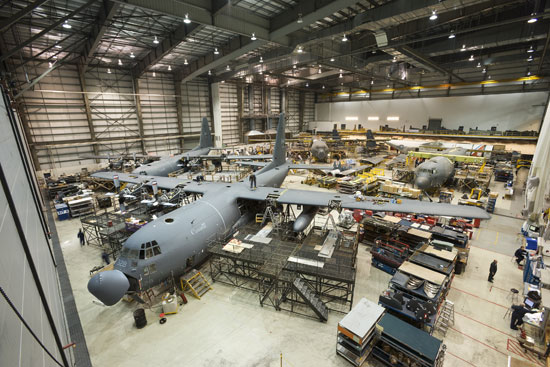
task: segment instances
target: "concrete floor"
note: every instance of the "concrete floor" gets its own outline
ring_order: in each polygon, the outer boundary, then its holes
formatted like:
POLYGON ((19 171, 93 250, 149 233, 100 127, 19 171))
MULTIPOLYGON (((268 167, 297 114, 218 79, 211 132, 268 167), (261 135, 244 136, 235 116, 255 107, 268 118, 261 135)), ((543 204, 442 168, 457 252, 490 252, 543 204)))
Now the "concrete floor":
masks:
MULTIPOLYGON (((146 366, 169 365, 204 366, 280 366, 281 353, 284 366, 351 366, 348 362, 335 354, 336 326, 344 314, 330 313, 328 322, 324 323, 268 307, 260 307, 256 293, 217 283, 200 301, 190 297, 177 315, 169 315, 165 325, 158 324, 160 309, 146 310, 148 325, 140 330, 135 328, 132 312, 138 307, 135 303, 120 302, 113 307, 104 307, 93 302, 94 298, 86 289, 90 269, 101 263, 100 250, 94 247, 81 247, 76 236, 80 222, 76 219, 56 223, 73 290, 93 365, 98 366, 146 366)), ((455 303, 456 322, 444 339, 447 349, 444 367, 467 366, 500 367, 505 365, 507 356, 524 357, 508 350, 509 341, 515 338, 504 315, 511 302, 507 298, 510 288, 521 288, 522 273, 511 261, 511 256, 520 243, 517 233, 523 221, 505 216, 495 215, 474 233, 468 266, 464 274, 456 275, 448 298, 455 303), (487 282, 488 268, 493 259, 500 261, 494 284, 487 282)), ((380 293, 386 289, 391 276, 371 266, 369 250, 362 245, 359 249, 355 301, 363 297, 376 302, 380 293)), ((291 176, 284 183, 295 188, 301 187, 301 178, 291 176)), ((208 265, 200 269, 209 277, 208 265)), ((543 299, 547 299, 549 291, 543 290, 543 299)), ((368 361, 365 365, 376 366, 376 362, 368 361)))

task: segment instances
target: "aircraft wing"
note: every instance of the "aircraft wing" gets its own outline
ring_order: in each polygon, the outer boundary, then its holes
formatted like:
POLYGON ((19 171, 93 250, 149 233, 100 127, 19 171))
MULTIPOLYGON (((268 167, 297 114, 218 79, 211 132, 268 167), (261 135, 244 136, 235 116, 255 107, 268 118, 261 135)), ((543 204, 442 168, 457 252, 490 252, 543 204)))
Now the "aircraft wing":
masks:
POLYGON ((195 181, 173 177, 162 177, 143 175, 128 174, 119 172, 105 171, 94 173, 90 176, 102 179, 112 180, 115 175, 119 176, 119 181, 135 184, 140 184, 142 183, 151 187, 153 181, 157 181, 157 187, 164 189, 171 190, 177 187, 184 187, 185 192, 204 194, 207 190, 208 183, 199 183, 195 181))
POLYGON ((422 202, 422 201, 403 199, 398 203, 385 198, 369 197, 361 201, 356 201, 352 195, 348 195, 336 193, 264 187, 259 187, 255 190, 243 189, 238 196, 241 199, 263 201, 267 199, 268 195, 279 195, 276 201, 282 204, 291 204, 324 207, 339 206, 346 209, 353 209, 370 210, 376 212, 396 212, 468 218, 490 219, 490 215, 483 209, 471 206, 462 206, 443 203, 422 202))
POLYGON ((272 155, 270 154, 263 154, 261 155, 207 155, 202 155, 191 157, 194 158, 198 158, 206 160, 257 160, 272 159, 272 155))
POLYGON ((255 167, 264 167, 268 164, 270 163, 266 162, 260 162, 242 161, 236 161, 235 164, 239 165, 255 167))
POLYGON ((333 166, 331 165, 320 165, 302 164, 289 164, 289 169, 303 169, 318 170, 322 170, 329 171, 334 170, 333 166))

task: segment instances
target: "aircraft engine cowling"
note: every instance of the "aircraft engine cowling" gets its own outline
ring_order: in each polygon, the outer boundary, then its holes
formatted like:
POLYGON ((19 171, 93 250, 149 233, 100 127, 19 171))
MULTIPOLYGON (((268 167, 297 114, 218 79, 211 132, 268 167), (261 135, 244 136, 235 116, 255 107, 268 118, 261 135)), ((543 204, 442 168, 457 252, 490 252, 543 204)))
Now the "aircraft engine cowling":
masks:
POLYGON ((313 206, 304 206, 302 213, 297 217, 295 223, 294 221, 293 230, 295 232, 300 232, 306 229, 308 226, 312 221, 320 208, 313 206))

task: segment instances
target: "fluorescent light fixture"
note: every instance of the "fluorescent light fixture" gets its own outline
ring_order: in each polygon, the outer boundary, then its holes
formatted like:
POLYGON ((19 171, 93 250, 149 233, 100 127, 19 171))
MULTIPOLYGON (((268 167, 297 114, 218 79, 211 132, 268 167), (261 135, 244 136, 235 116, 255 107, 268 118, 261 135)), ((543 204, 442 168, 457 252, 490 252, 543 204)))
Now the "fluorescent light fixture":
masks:
POLYGON ((61 49, 63 47, 60 45, 56 44, 54 47, 58 49, 61 49))
POLYGON ((387 119, 387 121, 399 121, 399 116, 388 116, 387 119))
POLYGON ((449 39, 453 39, 457 36, 454 34, 454 31, 451 31, 450 35, 448 37, 449 39))
POLYGON ((371 80, 370 84, 373 85, 374 84, 374 80, 371 80))
POLYGON ((342 40, 342 42, 347 42, 348 40, 348 39, 345 33, 344 34, 342 40))
POLYGON ((470 61, 474 61, 474 55, 472 54, 468 60, 470 61))
POLYGON ((377 116, 369 116, 368 119, 368 121, 379 121, 379 117, 377 116))
POLYGON ((215 47, 214 50, 214 54, 217 55, 219 54, 219 52, 217 47, 215 47))
POLYGON ((121 66, 122 66, 122 62, 121 59, 118 59, 118 65, 121 66))
POLYGON ((309 87, 309 83, 307 81, 306 83, 306 87, 309 87))
POLYGON ((191 19, 190 21, 189 16, 187 12, 184 17, 184 22, 185 24, 189 24, 191 23, 191 19))
POLYGON ((261 55, 259 61, 261 63, 263 63, 263 58, 261 55))
POLYGON ((335 61, 335 58, 333 57, 331 57, 330 61, 333 62, 335 61))
POLYGON ((537 14, 533 13, 531 14, 531 18, 526 22, 531 24, 537 22, 538 18, 537 20, 536 15, 537 14))
POLYGON ((154 39, 153 43, 155 44, 159 44, 159 41, 157 36, 155 36, 154 39))
POLYGON ((65 20, 62 26, 63 28, 67 29, 71 29, 72 27, 68 22, 68 20, 65 20))
POLYGON ((135 58, 135 56, 133 52, 131 52, 130 56, 131 58, 135 58))
POLYGON ((339 78, 343 78, 343 74, 341 72, 339 75, 339 78))
POLYGON ((533 61, 533 57, 531 56, 529 56, 527 60, 529 62, 533 61))
POLYGON ((303 51, 303 47, 302 46, 298 46, 297 52, 300 53, 304 52, 303 51))
POLYGON ((168 66, 168 71, 172 71, 171 65, 168 66))
POLYGON ((347 121, 358 121, 358 116, 346 116, 345 119, 347 121))
POLYGON ((532 45, 531 45, 529 49, 526 51, 529 53, 533 53, 535 51, 532 45))
POLYGON ((108 75, 109 74, 111 74, 111 70, 109 67, 107 70, 108 75))
POLYGON ((479 61, 477 65, 478 68, 481 67, 481 63, 479 61))
POLYGON ((252 32, 251 40, 254 41, 257 39, 254 32, 253 34, 252 32))
POLYGON ((483 68, 482 73, 486 73, 486 68, 483 68))
POLYGON ((212 75, 211 70, 208 70, 208 75, 212 75))
POLYGON ((461 49, 459 50, 462 51, 466 51, 466 46, 467 45, 463 44, 461 49))
POLYGON ((397 59, 395 55, 392 60, 393 63, 397 62, 397 59))
POLYGON ((297 22, 298 24, 302 24, 303 23, 302 14, 303 13, 299 13, 298 16, 297 22))
POLYGON ((226 71, 230 71, 231 69, 229 65, 226 66, 226 71))
POLYGON ((431 15, 430 15, 429 19, 432 20, 432 21, 437 19, 438 17, 435 10, 433 10, 431 15))
POLYGON ((184 65, 188 65, 188 60, 186 59, 184 59, 184 65))
POLYGON ((156 77, 156 73, 154 70, 152 75, 154 76, 152 77, 156 77))

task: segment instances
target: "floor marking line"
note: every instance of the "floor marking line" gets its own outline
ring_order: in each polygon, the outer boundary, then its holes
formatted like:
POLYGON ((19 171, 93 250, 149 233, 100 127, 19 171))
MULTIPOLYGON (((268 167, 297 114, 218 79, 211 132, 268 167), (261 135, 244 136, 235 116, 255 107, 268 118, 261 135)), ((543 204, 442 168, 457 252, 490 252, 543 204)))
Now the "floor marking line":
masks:
POLYGON ((495 245, 497 245, 499 236, 499 232, 497 230, 495 239, 494 244, 495 245))
POLYGON ((479 228, 477 232, 477 234, 475 240, 477 241, 479 238, 480 234, 482 230, 482 228, 479 228))
POLYGON ((455 314, 457 314, 465 318, 469 319, 473 321, 489 328, 503 334, 504 335, 514 338, 515 336, 512 335, 505 332, 501 330, 484 323, 480 321, 463 314, 455 310, 455 314))
POLYGON ((508 339, 507 342, 507 350, 518 355, 519 356, 527 360, 528 361, 535 363, 541 366, 544 366, 543 362, 541 361, 535 356, 525 351, 518 341, 514 339, 508 339))
POLYGON ((453 289, 479 299, 506 309, 510 308, 509 307, 499 304, 481 297, 477 296, 473 294, 459 289, 454 287, 451 287, 451 289, 453 289))
POLYGON ((477 366, 466 360, 454 354, 447 350, 446 353, 447 354, 448 354, 462 361, 471 366, 476 367, 477 367, 477 366))
POLYGON ((453 327, 450 327, 450 329, 471 339, 493 350, 506 356, 507 356, 507 354, 495 348, 469 335, 458 330, 453 327))

